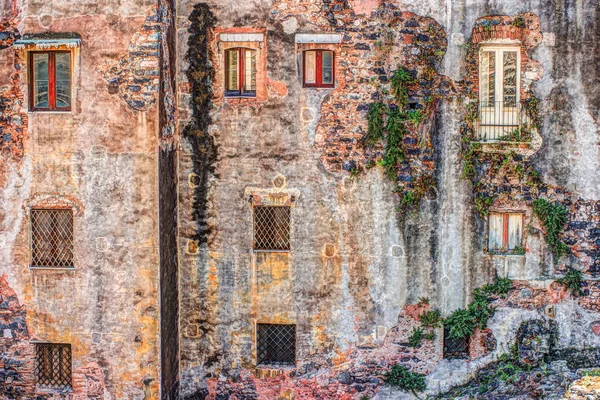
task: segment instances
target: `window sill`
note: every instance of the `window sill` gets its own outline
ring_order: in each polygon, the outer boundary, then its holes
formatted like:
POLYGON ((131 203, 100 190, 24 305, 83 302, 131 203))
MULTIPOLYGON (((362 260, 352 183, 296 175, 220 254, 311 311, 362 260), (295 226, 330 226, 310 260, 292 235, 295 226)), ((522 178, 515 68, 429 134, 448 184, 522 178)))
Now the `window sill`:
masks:
POLYGON ((28 110, 28 114, 73 114, 73 111, 71 110, 28 110))
POLYGON ((253 250, 254 253, 291 253, 291 250, 253 250))
POLYGON ((485 252, 486 255, 491 256, 511 257, 517 257, 521 258, 526 256, 526 254, 517 254, 498 252, 485 252))
POLYGON ((76 269, 73 267, 61 267, 43 266, 30 266, 29 269, 32 270, 51 270, 68 271, 72 271, 76 269))

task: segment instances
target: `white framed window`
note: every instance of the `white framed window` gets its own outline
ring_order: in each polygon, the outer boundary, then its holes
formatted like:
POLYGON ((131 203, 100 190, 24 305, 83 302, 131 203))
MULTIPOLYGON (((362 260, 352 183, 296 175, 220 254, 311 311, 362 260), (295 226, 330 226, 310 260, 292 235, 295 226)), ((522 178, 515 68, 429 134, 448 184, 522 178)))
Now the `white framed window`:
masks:
POLYGON ((497 45, 493 46, 483 45, 480 51, 479 76, 479 139, 485 141, 506 140, 510 141, 521 137, 522 116, 520 110, 520 71, 521 55, 519 46, 503 46, 497 45))
POLYGON ((491 252, 507 252, 512 253, 523 251, 523 226, 524 214, 520 213, 490 213, 488 220, 488 250, 491 252))
POLYGON ((519 103, 520 71, 521 56, 519 46, 498 46, 482 46, 480 52, 480 66, 479 71, 480 93, 480 102, 483 107, 494 107, 499 103, 504 108, 517 107, 519 103))

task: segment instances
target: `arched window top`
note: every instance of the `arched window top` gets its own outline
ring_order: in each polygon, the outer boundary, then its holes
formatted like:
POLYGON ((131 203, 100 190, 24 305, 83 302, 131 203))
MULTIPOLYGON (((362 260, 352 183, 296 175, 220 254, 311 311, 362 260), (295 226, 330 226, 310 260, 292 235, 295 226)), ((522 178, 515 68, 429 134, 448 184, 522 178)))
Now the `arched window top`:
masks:
POLYGON ((334 63, 335 55, 332 50, 318 49, 312 49, 303 51, 303 87, 318 87, 333 88, 335 83, 335 67, 334 63))
POLYGON ((239 96, 252 97, 256 97, 256 50, 242 47, 238 47, 225 50, 225 96, 234 97, 239 96))

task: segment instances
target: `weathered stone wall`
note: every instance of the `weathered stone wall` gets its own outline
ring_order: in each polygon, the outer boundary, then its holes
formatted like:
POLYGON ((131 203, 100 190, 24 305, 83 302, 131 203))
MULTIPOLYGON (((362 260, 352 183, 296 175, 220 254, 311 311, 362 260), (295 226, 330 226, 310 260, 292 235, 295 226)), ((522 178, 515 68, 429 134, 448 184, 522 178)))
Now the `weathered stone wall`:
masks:
MULTIPOLYGON (((63 398, 158 398, 159 391, 158 219, 158 120, 157 115, 158 73, 138 75, 138 71, 130 71, 138 78, 148 104, 142 109, 128 105, 99 72, 108 60, 117 65, 140 65, 145 70, 159 71, 158 40, 151 35, 157 32, 147 19, 157 20, 156 1, 141 0, 124 2, 9 1, 0 3, 4 8, 17 11, 6 24, 3 12, 0 23, 0 122, 2 154, 0 162, 0 272, 5 275, 1 284, 12 287, 15 300, 7 299, 10 305, 18 300, 26 326, 16 322, 12 338, 2 341, 2 354, 22 346, 21 362, 33 366, 34 341, 71 343, 73 355, 73 393, 56 394, 63 398), (12 40, 19 36, 51 31, 58 36, 63 32, 75 32, 81 36, 81 47, 73 50, 72 112, 27 112, 27 83, 26 50, 12 48, 12 40), (56 204, 74 205, 75 266, 73 270, 30 269, 30 227, 28 207, 56 204), (136 45, 157 52, 129 62, 136 45)), ((33 367, 20 368, 12 381, 3 380, 0 397, 25 399, 53 397, 52 392, 36 393, 33 367)), ((8 357, 2 371, 11 370, 8 357)))
MULTIPOLYGON (((180 163, 180 208, 181 386, 183 396, 289 396, 325 398, 373 395, 382 382, 380 375, 396 362, 430 374, 429 389, 435 392, 465 381, 469 374, 490 362, 511 345, 522 318, 545 318, 544 308, 552 299, 546 297, 534 312, 518 314, 524 303, 496 316, 485 335, 495 336, 499 346, 493 351, 472 348, 477 361, 441 361, 441 335, 414 352, 403 345, 416 321, 409 308, 424 296, 445 315, 469 303, 473 289, 508 271, 533 287, 572 266, 585 271, 588 279, 597 275, 596 210, 598 176, 585 172, 597 163, 598 98, 593 88, 600 76, 585 67, 597 64, 598 5, 589 0, 570 3, 459 1, 386 2, 359 0, 351 1, 256 2, 208 1, 206 5, 180 1, 177 8, 179 129, 196 133, 183 136, 180 163), (539 172, 550 199, 561 201, 571 210, 563 239, 574 252, 556 267, 539 225, 527 237, 525 255, 495 257, 486 254, 486 220, 475 209, 473 182, 463 176, 463 127, 468 107, 465 101, 476 81, 466 48, 477 25, 487 26, 492 15, 506 16, 507 34, 528 41, 524 85, 540 100, 543 119, 540 148, 531 160, 513 160, 539 172), (381 167, 370 165, 382 151, 365 147, 368 106, 389 88, 389 78, 399 63, 416 72, 419 83, 410 88, 412 107, 424 110, 426 123, 410 130, 403 145, 408 160, 397 168, 399 180, 389 180, 381 167), (251 29, 266 29, 266 38, 258 57, 266 57, 265 92, 255 99, 230 100, 222 97, 223 51, 215 32, 251 29), (292 252, 256 255, 252 251, 252 208, 247 194, 284 195, 298 193, 292 211, 292 252), (301 48, 293 42, 295 33, 338 32, 344 37, 336 50, 337 85, 335 89, 306 89, 301 87, 301 48), (297 371, 283 374, 255 369, 255 323, 297 323, 297 371), (424 173, 434 176, 435 190, 406 215, 397 214, 398 190, 414 190, 410 183, 424 173), (510 27, 518 12, 531 20, 530 31, 510 27), (285 188, 274 187, 274 177, 285 176, 285 188)), ((492 189, 519 186, 514 195, 531 212, 524 183, 514 180, 509 169, 498 170, 492 189)), ((573 313, 559 316, 560 334, 573 327, 573 313)), ((590 343, 597 343, 591 325, 579 327, 590 343)), ((558 345, 568 350, 580 346, 577 339, 566 339, 558 345)), ((567 308, 573 303, 564 296, 556 300, 567 308)))

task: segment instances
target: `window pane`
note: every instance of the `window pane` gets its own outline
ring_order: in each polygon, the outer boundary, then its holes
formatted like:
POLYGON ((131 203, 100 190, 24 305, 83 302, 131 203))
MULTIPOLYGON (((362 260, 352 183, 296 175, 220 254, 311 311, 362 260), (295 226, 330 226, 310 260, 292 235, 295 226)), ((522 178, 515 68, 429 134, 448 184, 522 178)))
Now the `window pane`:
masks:
POLYGON ((510 214, 508 224, 509 229, 508 238, 508 250, 511 250, 522 247, 522 230, 523 216, 520 214, 510 214))
POLYGON ((517 55, 516 51, 505 51, 503 54, 503 85, 504 107, 516 107, 517 91, 517 55))
POLYGON ((244 74, 244 91, 256 91, 256 51, 250 50, 244 50, 245 57, 244 74))
POLYGON ((304 82, 308 84, 316 84, 316 51, 305 51, 305 71, 304 82))
POLYGON ((489 250, 499 250, 502 248, 503 226, 503 218, 502 214, 490 214, 489 219, 489 230, 488 234, 489 238, 489 242, 488 246, 489 250))
POLYGON ((71 57, 70 53, 56 53, 55 56, 56 92, 56 107, 69 107, 71 103, 71 57))
POLYGON ((495 100, 495 52, 487 51, 482 53, 480 65, 481 92, 480 97, 481 106, 494 106, 495 100))
POLYGON ((239 80, 239 69, 238 60, 239 50, 235 49, 226 51, 227 63, 228 68, 226 72, 226 91, 238 91, 239 89, 238 78, 239 80))
POLYGON ((333 51, 322 51, 322 84, 333 84, 333 51))
POLYGON ((49 53, 34 53, 33 56, 33 90, 33 101, 34 107, 45 108, 49 107, 48 78, 48 61, 49 53))

